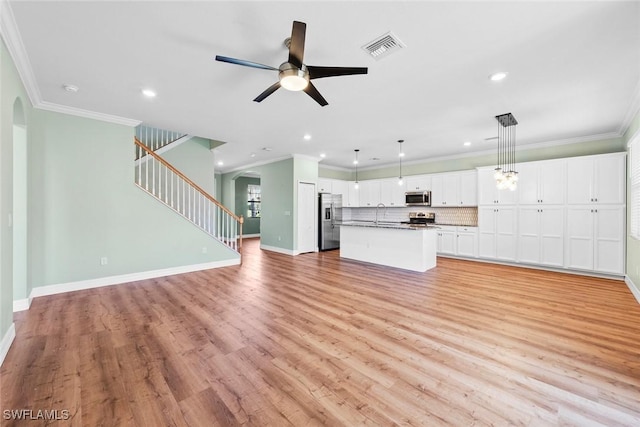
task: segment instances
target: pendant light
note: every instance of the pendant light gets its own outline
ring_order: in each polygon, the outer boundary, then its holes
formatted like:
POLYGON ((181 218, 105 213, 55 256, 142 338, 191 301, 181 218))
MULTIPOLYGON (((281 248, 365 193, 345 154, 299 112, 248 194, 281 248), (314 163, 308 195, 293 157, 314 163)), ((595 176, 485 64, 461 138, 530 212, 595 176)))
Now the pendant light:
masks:
POLYGON ((355 159, 353 162, 353 163, 355 166, 355 181, 354 188, 357 190, 359 188, 358 175, 358 154, 360 150, 358 149, 356 149, 354 150, 355 154, 355 159))
POLYGON ((494 116, 498 122, 498 156, 494 176, 497 188, 501 190, 506 189, 513 191, 517 190, 518 173, 515 169, 515 127, 518 123, 514 116, 510 113, 494 116))
POLYGON ((402 143, 405 141, 401 139, 399 141, 398 139, 399 147, 399 174, 398 185, 401 186, 403 185, 402 166, 402 158, 404 157, 404 153, 402 149, 402 143))

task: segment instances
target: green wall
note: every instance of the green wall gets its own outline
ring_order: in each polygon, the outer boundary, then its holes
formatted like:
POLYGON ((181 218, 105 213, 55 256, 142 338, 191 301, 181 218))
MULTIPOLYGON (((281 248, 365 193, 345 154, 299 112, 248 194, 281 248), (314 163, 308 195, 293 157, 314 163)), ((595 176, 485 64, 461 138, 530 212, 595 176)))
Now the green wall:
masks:
MULTIPOLYGON (((640 291, 640 240, 633 238, 628 234, 627 237, 627 248, 626 271, 629 278, 640 291)), ((625 142, 628 144, 633 138, 640 138, 640 113, 638 113, 625 134, 625 142)), ((630 201, 631 191, 631 186, 629 178, 627 184, 627 200, 630 201)), ((627 203, 627 218, 630 218, 630 203, 627 203)), ((629 167, 627 175, 630 176, 629 173, 630 169, 629 167)))
MULTIPOLYGON (((29 233, 31 280, 34 287, 133 273, 238 258, 235 254, 137 187, 133 182, 134 168, 132 153, 133 128, 36 109, 35 116, 37 124, 32 140, 33 149, 30 164, 31 193, 29 197, 31 210, 29 233), (100 265, 100 257, 108 257, 108 265, 100 265), (207 254, 201 253, 206 246, 207 254)), ((211 162, 209 169, 213 180, 213 166, 211 162)), ((189 177, 189 170, 182 170, 189 177)))
POLYGON ((236 186, 235 181, 248 171, 259 175, 262 195, 262 204, 260 229, 261 245, 293 253, 297 247, 297 219, 296 215, 297 201, 297 181, 316 182, 318 175, 318 162, 301 156, 295 156, 290 158, 263 165, 252 167, 248 170, 222 174, 222 200, 223 204, 233 210, 236 204, 236 186))
MULTIPOLYGON (((0 340, 4 337, 13 322, 13 246, 12 229, 9 225, 8 219, 13 210, 13 107, 17 98, 22 105, 27 129, 27 155, 32 150, 30 145, 33 110, 26 92, 4 42, 0 42, 0 340)), ((30 290, 25 288, 21 294, 26 295, 30 290)))
POLYGON ((250 177, 238 177, 235 181, 235 208, 234 213, 239 216, 244 216, 243 234, 250 235, 260 234, 260 230, 261 218, 251 218, 247 216, 247 207, 248 185, 261 185, 261 181, 260 178, 250 177))
MULTIPOLYGON (((531 149, 517 149, 516 156, 518 162, 523 162, 597 154, 626 151, 626 145, 624 137, 611 139, 589 141, 578 143, 531 149)), ((472 155, 453 159, 436 159, 429 162, 403 163, 403 176, 474 169, 475 167, 494 165, 496 161, 496 155, 492 153, 476 156, 472 155)), ((358 180, 376 179, 394 177, 399 173, 397 165, 374 169, 358 170, 358 180)), ((353 171, 347 173, 347 177, 341 178, 336 177, 338 171, 320 166, 319 175, 324 178, 351 180, 355 179, 353 171)))
POLYGON ((194 137, 172 149, 165 152, 161 155, 165 160, 187 175, 191 180, 213 197, 215 192, 214 167, 214 156, 212 152, 209 148, 210 143, 208 139, 194 137))

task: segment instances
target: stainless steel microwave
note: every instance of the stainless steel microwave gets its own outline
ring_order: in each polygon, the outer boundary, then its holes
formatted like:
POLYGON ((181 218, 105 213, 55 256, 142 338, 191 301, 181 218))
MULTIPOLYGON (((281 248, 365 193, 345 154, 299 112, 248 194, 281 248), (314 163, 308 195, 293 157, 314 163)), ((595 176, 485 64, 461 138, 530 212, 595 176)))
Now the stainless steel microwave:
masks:
POLYGON ((431 191, 424 191, 420 192, 405 192, 405 206, 431 206, 431 191))

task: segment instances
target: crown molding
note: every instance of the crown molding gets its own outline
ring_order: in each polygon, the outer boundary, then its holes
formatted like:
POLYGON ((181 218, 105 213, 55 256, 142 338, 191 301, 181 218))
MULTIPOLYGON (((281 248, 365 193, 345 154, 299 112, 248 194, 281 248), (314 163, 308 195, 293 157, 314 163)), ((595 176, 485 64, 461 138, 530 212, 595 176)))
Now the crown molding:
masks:
POLYGON ((353 170, 348 168, 330 165, 324 164, 319 164, 319 167, 323 169, 327 169, 345 172, 353 172, 353 170))
POLYGON ((44 110, 88 118, 133 127, 140 125, 141 121, 62 105, 49 102, 43 100, 39 89, 37 83, 34 72, 19 32, 11 6, 7 0, 0 0, 0 34, 5 43, 29 98, 33 107, 44 110))
POLYGON ((55 112, 88 118, 132 127, 138 126, 141 122, 141 121, 118 116, 101 113, 53 103, 42 101, 40 103, 34 106, 34 108, 55 112))
POLYGON ((16 24, 14 15, 9 3, 7 0, 0 0, 0 33, 11 56, 30 100, 33 106, 38 105, 42 100, 40 92, 36 82, 35 76, 29 59, 16 24))

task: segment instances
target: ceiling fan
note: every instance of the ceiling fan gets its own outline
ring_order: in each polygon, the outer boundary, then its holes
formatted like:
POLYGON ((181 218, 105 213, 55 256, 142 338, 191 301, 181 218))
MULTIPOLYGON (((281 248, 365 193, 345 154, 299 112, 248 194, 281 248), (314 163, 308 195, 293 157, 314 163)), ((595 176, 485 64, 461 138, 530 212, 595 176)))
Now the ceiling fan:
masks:
POLYGON ((293 91, 304 91, 322 106, 328 105, 328 103, 311 82, 313 79, 346 75, 367 74, 368 69, 364 67, 329 67, 305 65, 303 61, 306 29, 306 24, 294 20, 291 37, 286 39, 285 43, 289 50, 289 56, 287 61, 283 63, 277 68, 254 62, 217 55, 215 60, 254 68, 278 71, 279 75, 279 81, 273 84, 254 99, 255 102, 261 102, 281 87, 293 91))

